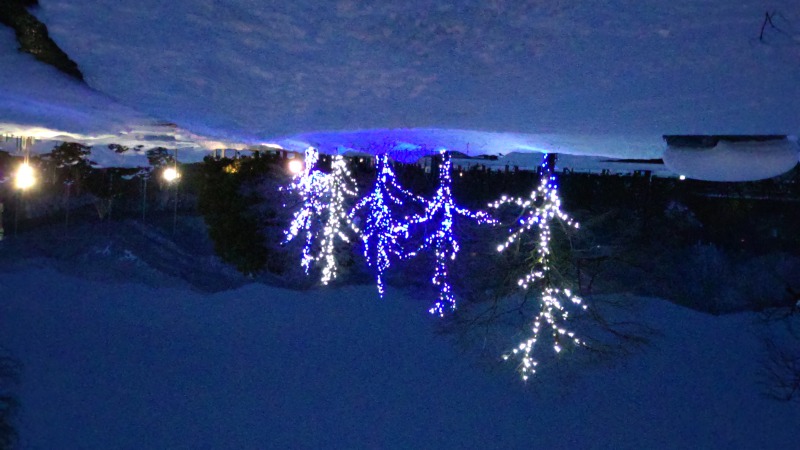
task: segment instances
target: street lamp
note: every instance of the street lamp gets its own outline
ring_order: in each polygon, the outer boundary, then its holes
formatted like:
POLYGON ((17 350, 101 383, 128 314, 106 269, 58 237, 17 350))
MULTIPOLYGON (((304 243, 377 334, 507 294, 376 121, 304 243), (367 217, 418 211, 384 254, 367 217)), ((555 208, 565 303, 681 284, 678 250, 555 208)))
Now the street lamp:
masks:
POLYGON ((36 181, 36 175, 34 170, 26 160, 19 166, 15 175, 14 183, 16 188, 23 191, 29 189, 35 185, 36 181))
POLYGON ((288 170, 293 174, 298 174, 303 171, 304 166, 303 162, 298 159, 291 159, 288 163, 288 170))
POLYGON ((180 178, 180 174, 177 169, 176 167, 169 167, 163 170, 162 177, 163 177, 165 181, 170 182, 170 183, 180 178))

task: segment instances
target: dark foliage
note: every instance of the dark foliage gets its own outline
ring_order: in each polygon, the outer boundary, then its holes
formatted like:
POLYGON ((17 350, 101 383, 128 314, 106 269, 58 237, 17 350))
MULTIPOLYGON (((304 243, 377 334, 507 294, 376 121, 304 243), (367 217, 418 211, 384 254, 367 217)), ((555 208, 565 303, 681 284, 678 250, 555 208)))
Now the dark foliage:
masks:
MULTIPOLYGON (((126 205, 120 200, 146 196, 147 184, 142 182, 143 177, 149 177, 149 171, 135 168, 95 168, 91 159, 91 147, 75 143, 62 143, 54 148, 50 154, 43 157, 45 174, 49 176, 50 183, 57 186, 63 186, 64 208, 68 211, 73 207, 72 203, 82 204, 87 202, 92 204, 100 220, 108 219, 117 205, 132 212, 142 205, 142 201, 131 201, 126 205)), ((174 159, 167 149, 158 147, 147 152, 148 158, 156 168, 166 164, 174 164, 174 159)), ((108 148, 118 153, 124 153, 130 148, 112 143, 108 148)), ((162 209, 166 206, 168 194, 165 189, 160 189, 165 193, 161 197, 162 209)), ((146 204, 147 198, 142 199, 146 204)))
POLYGON ((130 149, 126 146, 125 146, 118 144, 110 144, 109 143, 108 148, 118 154, 122 154, 128 151, 130 149))
POLYGON ((26 9, 38 5, 37 0, 1 0, 0 5, 0 23, 14 29, 21 51, 31 54, 39 60, 54 67, 63 72, 83 82, 83 76, 76 63, 70 59, 68 55, 62 51, 50 37, 45 25, 26 9))
MULTIPOLYGON (((177 186, 167 183, 151 168, 98 168, 91 160, 91 148, 77 143, 63 143, 58 145, 48 154, 31 157, 30 163, 36 170, 38 183, 24 194, 13 189, 13 183, 7 182, 0 185, 0 201, 4 201, 4 218, 6 222, 6 232, 24 231, 39 226, 60 224, 66 226, 74 223, 136 218, 143 221, 147 220, 174 229, 175 215, 196 214, 196 192, 200 189, 197 181, 201 179, 199 165, 180 165, 179 169, 183 175, 177 186)), ((22 159, 0 151, 0 179, 9 178, 22 159)), ((155 153, 167 155, 166 161, 175 162, 167 149, 157 149, 155 153)), ((123 146, 111 145, 110 149, 120 153, 130 150, 123 146)))
MULTIPOLYGON (((800 210, 792 207, 800 196, 800 172, 795 171, 779 179, 748 183, 711 183, 654 178, 645 173, 629 176, 564 173, 558 175, 563 208, 581 223, 581 230, 569 237, 554 229, 560 270, 576 280, 575 290, 585 296, 624 292, 637 295, 658 296, 698 310, 715 313, 784 306, 781 287, 771 280, 800 278, 800 239, 795 231, 800 225, 800 210)), ((41 184, 21 197, 4 184, 6 231, 11 231, 19 216, 21 230, 32 225, 87 219, 99 220, 134 218, 173 226, 175 214, 202 213, 218 255, 248 275, 263 271, 281 276, 272 279, 283 285, 305 286, 318 280, 316 276, 306 277, 298 267, 298 240, 282 246, 283 230, 288 226, 298 198, 278 190, 289 183, 285 155, 265 154, 181 166, 182 177, 178 185, 165 183, 158 174, 126 169, 102 169, 91 167, 89 148, 78 144, 61 144, 50 155, 31 162, 41 169, 41 184)), ((465 302, 490 302, 516 291, 515 282, 532 249, 521 245, 515 253, 498 254, 495 246, 505 238, 507 227, 476 226, 459 220, 455 227, 463 249, 452 267, 453 286, 465 302)), ((539 180, 535 171, 492 171, 474 166, 471 170, 453 169, 453 192, 457 203, 471 209, 484 209, 487 203, 503 195, 527 197, 539 180)), ((387 274, 387 284, 429 289, 431 262, 425 254, 408 261, 398 261, 387 274)), ((437 190, 437 161, 428 167, 411 164, 393 164, 401 186, 428 198, 437 190)), ((346 266, 340 275, 339 283, 370 282, 371 270, 362 264, 361 245, 357 238, 341 247, 338 257, 346 266)), ((370 158, 350 158, 348 162, 362 197, 370 191, 376 174, 370 158)), ((170 150, 158 147, 148 152, 153 165, 175 164, 170 150)), ((0 165, 7 172, 17 163, 6 158, 0 165)), ((517 216, 501 217, 508 225, 517 216)), ((400 214, 410 216, 419 212, 410 209, 400 214)), ((124 152, 123 146, 112 146, 112 150, 124 152)), ((321 170, 328 170, 324 154, 321 170)), ((419 229, 417 235, 431 231, 419 229)))
POLYGON ((800 248, 795 230, 800 226, 800 215, 795 208, 789 208, 798 197, 795 171, 782 178, 750 183, 714 183, 654 178, 643 176, 603 176, 575 174, 561 176, 562 194, 566 207, 581 223, 581 232, 577 234, 575 263, 579 266, 581 290, 585 295, 619 292, 662 297, 691 308, 716 314, 747 309, 760 309, 783 304, 782 292, 775 280, 797 274, 800 248))
MULTIPOLYGON (((261 200, 254 191, 248 189, 257 177, 273 175, 280 169, 269 159, 257 157, 257 158, 230 159, 226 158, 218 160, 208 157, 203 165, 203 178, 198 200, 199 212, 203 215, 216 252, 222 259, 236 267, 241 273, 252 274, 262 271, 273 258, 265 244, 265 238, 253 208, 261 200)), ((272 263, 268 268, 271 272, 281 272, 280 265, 272 263)))
POLYGON ((175 159, 171 151, 165 148, 161 147, 157 147, 146 151, 146 156, 150 165, 154 167, 160 167, 175 163, 175 159))
POLYGON ((129 181, 133 175, 139 172, 139 169, 131 169, 105 168, 90 171, 85 178, 85 191, 95 197, 94 204, 100 220, 110 217, 117 201, 127 195, 129 198, 134 196, 139 192, 138 182, 133 182, 129 181))
POLYGON ((63 143, 56 146, 49 155, 46 155, 42 158, 57 175, 55 182, 64 183, 75 183, 79 191, 84 179, 90 174, 93 164, 89 159, 91 152, 91 147, 76 143, 63 143))

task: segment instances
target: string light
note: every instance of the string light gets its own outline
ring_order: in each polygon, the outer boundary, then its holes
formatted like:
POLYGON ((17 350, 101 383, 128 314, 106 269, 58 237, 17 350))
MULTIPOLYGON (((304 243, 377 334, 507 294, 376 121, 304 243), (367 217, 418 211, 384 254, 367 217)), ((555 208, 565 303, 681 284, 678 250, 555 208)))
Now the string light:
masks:
POLYGON ((345 199, 357 195, 356 183, 351 173, 347 168, 346 162, 340 154, 333 157, 332 172, 327 180, 329 199, 325 207, 327 211, 327 221, 324 227, 320 253, 315 259, 324 261, 321 283, 325 285, 337 277, 338 269, 335 252, 335 244, 337 239, 350 243, 349 237, 342 231, 345 225, 357 232, 360 232, 346 212, 344 206, 345 199))
POLYGON ((311 265, 315 259, 312 253, 314 240, 317 231, 315 227, 316 219, 322 215, 325 209, 325 198, 329 189, 329 176, 315 168, 319 158, 319 152, 314 147, 308 147, 305 152, 304 169, 294 177, 290 185, 280 189, 296 193, 301 199, 301 208, 294 213, 288 230, 284 230, 286 244, 303 232, 306 239, 302 250, 301 265, 307 275, 311 265))
POLYGON ((531 375, 535 374, 538 363, 533 354, 543 328, 548 328, 552 336, 554 352, 560 353, 564 343, 570 342, 576 345, 585 344, 563 325, 570 318, 567 305, 571 304, 583 309, 587 309, 581 298, 567 289, 553 287, 550 274, 551 266, 550 256, 551 222, 557 219, 569 227, 577 229, 580 225, 561 210, 561 202, 554 173, 546 154, 542 167, 542 177, 538 188, 531 193, 528 199, 504 197, 488 206, 497 209, 508 204, 522 208, 524 215, 518 220, 516 229, 509 229, 511 233, 505 242, 497 247, 498 252, 504 252, 510 245, 519 240, 534 227, 538 233, 536 244, 536 260, 531 270, 516 283, 525 290, 535 284, 541 288, 539 295, 539 310, 531 326, 531 335, 512 350, 510 354, 503 355, 503 359, 517 358, 521 361, 519 369, 523 380, 527 380, 531 375))
POLYGON ((433 248, 435 254, 436 264, 435 271, 431 281, 434 286, 438 287, 439 292, 438 299, 429 312, 440 316, 444 315, 446 309, 452 310, 456 309, 456 302, 449 279, 448 270, 448 263, 454 261, 460 248, 453 231, 454 220, 459 216, 475 220, 479 223, 496 223, 489 215, 482 211, 474 212, 456 205, 452 196, 451 159, 446 150, 440 150, 441 162, 439 173, 439 186, 434 198, 427 202, 423 214, 413 217, 405 224, 398 226, 398 230, 408 237, 409 227, 427 222, 438 221, 438 227, 433 233, 426 237, 423 243, 417 250, 406 255, 412 257, 424 249, 433 248))
POLYGON ((367 210, 364 228, 361 238, 363 245, 363 253, 368 265, 376 268, 377 288, 381 298, 385 291, 383 274, 391 266, 391 255, 401 256, 402 251, 398 242, 398 232, 401 228, 401 224, 398 220, 397 209, 404 206, 404 201, 410 201, 422 204, 425 200, 405 190, 400 186, 393 171, 386 154, 377 156, 377 176, 373 189, 369 195, 361 199, 351 211, 349 216, 352 220, 361 210, 367 210))

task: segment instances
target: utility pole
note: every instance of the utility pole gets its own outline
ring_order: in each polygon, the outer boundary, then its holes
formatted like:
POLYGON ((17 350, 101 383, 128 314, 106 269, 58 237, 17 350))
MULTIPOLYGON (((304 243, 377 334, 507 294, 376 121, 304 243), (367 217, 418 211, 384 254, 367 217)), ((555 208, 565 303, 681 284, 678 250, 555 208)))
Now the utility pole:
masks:
POLYGON ((142 177, 142 221, 144 224, 145 220, 146 209, 147 191, 147 182, 148 174, 143 174, 142 177))
POLYGON ((174 153, 174 169, 176 174, 176 178, 173 183, 174 193, 174 199, 173 222, 173 231, 172 233, 174 237, 176 233, 177 223, 177 218, 178 196, 178 179, 179 175, 178 168, 178 150, 179 149, 175 148, 174 153))

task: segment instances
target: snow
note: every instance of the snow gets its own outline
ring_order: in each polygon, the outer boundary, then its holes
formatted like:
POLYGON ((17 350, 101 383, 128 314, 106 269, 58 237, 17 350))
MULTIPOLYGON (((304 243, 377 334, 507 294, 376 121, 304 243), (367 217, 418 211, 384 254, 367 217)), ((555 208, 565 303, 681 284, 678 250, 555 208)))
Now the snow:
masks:
POLYGON ((19 422, 23 448, 304 448, 334 447, 529 448, 792 448, 799 437, 800 411, 793 405, 766 400, 758 394, 757 377, 759 349, 750 314, 713 317, 657 300, 639 299, 638 318, 663 333, 645 351, 606 365, 587 367, 569 382, 541 373, 547 383, 523 385, 508 369, 490 372, 479 367, 471 356, 435 332, 434 322, 425 311, 430 300, 389 289, 385 300, 377 300, 372 285, 299 292, 254 284, 212 295, 177 287, 94 281, 57 272, 47 260, 33 260, 17 269, 0 271, 0 341, 21 359, 25 368, 19 392, 22 408, 19 422))
POLYGON ((444 0, 397 2, 260 2, 237 0, 221 3, 210 0, 143 1, 129 7, 110 0, 42 0, 35 14, 48 26, 51 36, 79 65, 91 88, 152 116, 175 123, 196 141, 218 140, 227 145, 296 141, 300 147, 315 139, 332 152, 338 143, 363 139, 363 130, 394 130, 374 132, 379 141, 411 133, 417 145, 444 145, 461 152, 466 142, 478 152, 540 151, 545 147, 557 147, 564 153, 647 158, 659 157, 661 134, 795 134, 800 130, 798 40, 799 3, 789 0, 764 1, 680 0, 667 4, 657 0, 616 0, 605 2, 452 2, 444 0), (763 42, 758 37, 766 8, 776 12, 775 27, 766 28, 763 42))
POLYGON ((714 148, 704 149, 669 147, 663 157, 665 166, 676 173, 695 179, 713 181, 725 181, 734 182, 760 180, 777 176, 789 171, 797 165, 797 159, 798 151, 796 143, 788 140, 760 142, 730 142, 720 141, 714 148))
MULTIPOLYGON (((195 156, 190 160, 198 160, 208 153, 201 148, 202 142, 183 130, 142 113, 80 83, 50 67, 37 61, 32 56, 15 51, 18 45, 10 29, 0 28, 0 116, 0 134, 30 137, 39 139, 30 150, 34 153, 48 153, 54 146, 63 141, 78 142, 93 146, 93 160, 101 166, 146 166, 147 162, 142 153, 138 159, 132 155, 118 156, 105 147, 111 143, 133 146, 143 144, 150 148, 157 146, 186 149, 185 156, 195 156)), ((16 150, 16 142, 12 140, 0 143, 0 149, 13 154, 16 150)))
POLYGON ((439 148, 454 150, 473 156, 519 152, 534 152, 539 154, 548 153, 625 158, 654 159, 660 158, 666 146, 663 137, 650 135, 558 134, 526 134, 444 129, 381 129, 373 130, 308 133, 273 141, 283 148, 299 152, 312 145, 326 152, 343 153, 355 150, 371 150, 373 154, 389 150, 395 159, 402 161, 416 161, 419 157, 432 154, 439 148))
POLYGON ((32 56, 15 51, 18 46, 12 30, 2 27, 0 33, 0 80, 0 130, 4 133, 42 138, 59 138, 81 139, 91 135, 98 136, 112 134, 152 123, 154 119, 116 102, 107 96, 91 89, 52 68, 37 61, 32 56))
MULTIPOLYGON (((199 0, 120 2, 108 0, 41 0, 37 13, 56 42, 80 65, 87 87, 17 51, 12 31, 0 28, 0 132, 46 139, 33 149, 40 153, 61 139, 93 144, 99 165, 145 165, 141 152, 121 156, 102 148, 109 143, 178 148, 184 162, 201 157, 204 149, 273 144, 301 152, 309 143, 330 154, 388 146, 397 159, 414 160, 443 146, 472 155, 534 153, 551 152, 613 158, 666 159, 673 168, 704 179, 750 179, 778 174, 797 163, 797 146, 778 150, 733 144, 702 152, 665 151, 663 134, 797 134, 800 130, 800 45, 795 24, 800 23, 800 5, 796 1, 644 0, 508 2, 412 0, 406 2, 199 0), (775 21, 784 32, 767 27, 764 43, 757 39, 765 8, 780 12, 775 21)), ((800 437, 798 408, 760 397, 757 377, 761 353, 751 314, 711 317, 654 299, 639 299, 639 319, 661 332, 651 348, 603 366, 587 366, 568 381, 541 373, 541 384, 523 385, 510 370, 486 371, 471 356, 440 335, 426 310, 431 300, 416 292, 390 291, 378 302, 371 285, 296 292, 255 284, 212 294, 158 279, 145 285, 103 279, 104 272, 80 275, 80 264, 68 275, 44 258, 0 270, 0 341, 24 363, 19 426, 23 448, 316 448, 320 447, 625 448, 792 448, 800 437)))
MULTIPOLYGON (((47 153, 56 145, 64 141, 77 142, 93 146, 93 160, 100 166, 134 167, 148 165, 142 151, 136 158, 134 152, 121 156, 107 150, 107 145, 113 143, 132 147, 143 145, 145 150, 157 146, 182 149, 185 162, 195 162, 201 160, 211 148, 242 148, 241 145, 211 141, 141 112, 77 81, 49 66, 36 61, 32 56, 17 51, 18 44, 11 29, 0 27, 0 134, 21 137, 31 137, 37 139, 30 152, 39 154, 47 153)), ((17 150, 14 140, 0 143, 0 150, 13 153, 17 150)))

